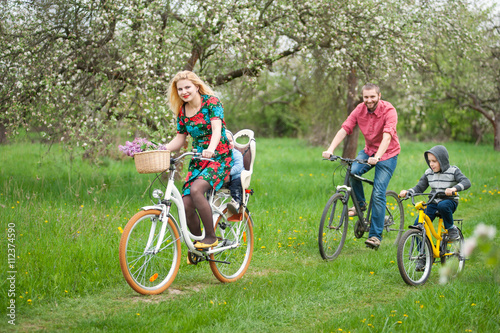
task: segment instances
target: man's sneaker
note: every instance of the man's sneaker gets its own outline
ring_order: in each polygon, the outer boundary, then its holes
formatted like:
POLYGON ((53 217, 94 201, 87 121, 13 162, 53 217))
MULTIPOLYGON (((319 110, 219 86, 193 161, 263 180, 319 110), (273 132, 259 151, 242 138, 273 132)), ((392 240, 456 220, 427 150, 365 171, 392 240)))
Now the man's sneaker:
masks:
POLYGON ((454 226, 449 229, 448 230, 448 239, 451 241, 459 240, 460 238, 458 228, 457 228, 454 226))
POLYGON ((415 271, 421 272, 425 270, 425 263, 426 265, 425 259, 417 259, 415 269, 415 271))
POLYGON ((233 199, 232 199, 230 203, 227 204, 227 208, 230 213, 234 215, 235 214, 239 214, 239 212, 240 204, 233 199))
POLYGON ((373 236, 369 238, 365 241, 365 244, 369 247, 376 249, 380 246, 381 242, 377 237, 373 236))

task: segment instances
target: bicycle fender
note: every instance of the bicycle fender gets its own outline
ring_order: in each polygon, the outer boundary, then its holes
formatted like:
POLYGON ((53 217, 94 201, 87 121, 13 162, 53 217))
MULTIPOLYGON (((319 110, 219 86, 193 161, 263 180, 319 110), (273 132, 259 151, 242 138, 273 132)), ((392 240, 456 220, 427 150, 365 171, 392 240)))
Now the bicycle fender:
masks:
POLYGON ((158 210, 162 211, 162 208, 157 206, 144 206, 140 208, 143 210, 158 210))

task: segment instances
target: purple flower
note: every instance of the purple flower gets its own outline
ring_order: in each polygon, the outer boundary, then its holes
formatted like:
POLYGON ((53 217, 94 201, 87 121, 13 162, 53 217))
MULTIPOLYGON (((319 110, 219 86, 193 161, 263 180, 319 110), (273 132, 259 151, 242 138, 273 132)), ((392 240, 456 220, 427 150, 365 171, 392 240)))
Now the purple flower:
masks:
POLYGON ((133 157, 135 153, 154 150, 166 150, 166 147, 164 145, 160 145, 156 143, 143 138, 135 138, 132 142, 126 141, 125 145, 119 145, 119 150, 129 156, 133 157))

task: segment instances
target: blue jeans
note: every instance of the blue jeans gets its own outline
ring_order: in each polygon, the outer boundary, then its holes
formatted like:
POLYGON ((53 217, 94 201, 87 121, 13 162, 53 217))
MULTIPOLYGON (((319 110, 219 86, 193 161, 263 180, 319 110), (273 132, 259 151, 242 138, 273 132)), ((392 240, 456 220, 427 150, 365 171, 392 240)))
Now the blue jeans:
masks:
MULTIPOLYGON (((453 213, 456 211, 458 204, 455 200, 445 199, 436 204, 434 203, 429 203, 425 209, 425 213, 430 219, 432 221, 434 220, 438 211, 443 219, 444 227, 447 229, 451 228, 454 224, 453 219, 453 213)), ((418 225, 418 216, 415 221, 414 225, 418 225)))
MULTIPOLYGON (((371 225, 369 233, 369 238, 374 236, 381 240, 384 225, 386 205, 386 191, 391 178, 397 165, 397 155, 387 160, 379 161, 375 166, 371 165, 366 165, 357 163, 353 163, 351 173, 360 176, 375 167, 371 219, 371 225)), ((364 194, 363 186, 362 182, 352 177, 350 179, 352 189, 357 199, 361 206, 366 206, 366 200, 364 194)), ((367 159, 371 156, 367 155, 363 149, 358 154, 357 159, 367 159)))
POLYGON ((241 177, 235 178, 231 178, 229 183, 229 187, 231 195, 234 200, 240 204, 242 204, 242 192, 241 177))

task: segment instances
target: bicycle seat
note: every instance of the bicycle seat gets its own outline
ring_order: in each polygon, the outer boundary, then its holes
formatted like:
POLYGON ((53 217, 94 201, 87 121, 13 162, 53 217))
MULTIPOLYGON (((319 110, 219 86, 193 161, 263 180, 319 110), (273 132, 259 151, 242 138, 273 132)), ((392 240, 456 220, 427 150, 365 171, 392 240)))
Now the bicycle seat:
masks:
MULTIPOLYGON (((242 153, 243 157, 244 170, 241 173, 241 182, 243 190, 247 189, 250 185, 251 178, 253 171, 253 167, 255 159, 256 148, 256 144, 253 131, 249 129, 244 129, 239 131, 235 134, 233 138, 235 147, 237 149, 242 153)), ((245 198, 245 195, 242 196, 245 198)))

